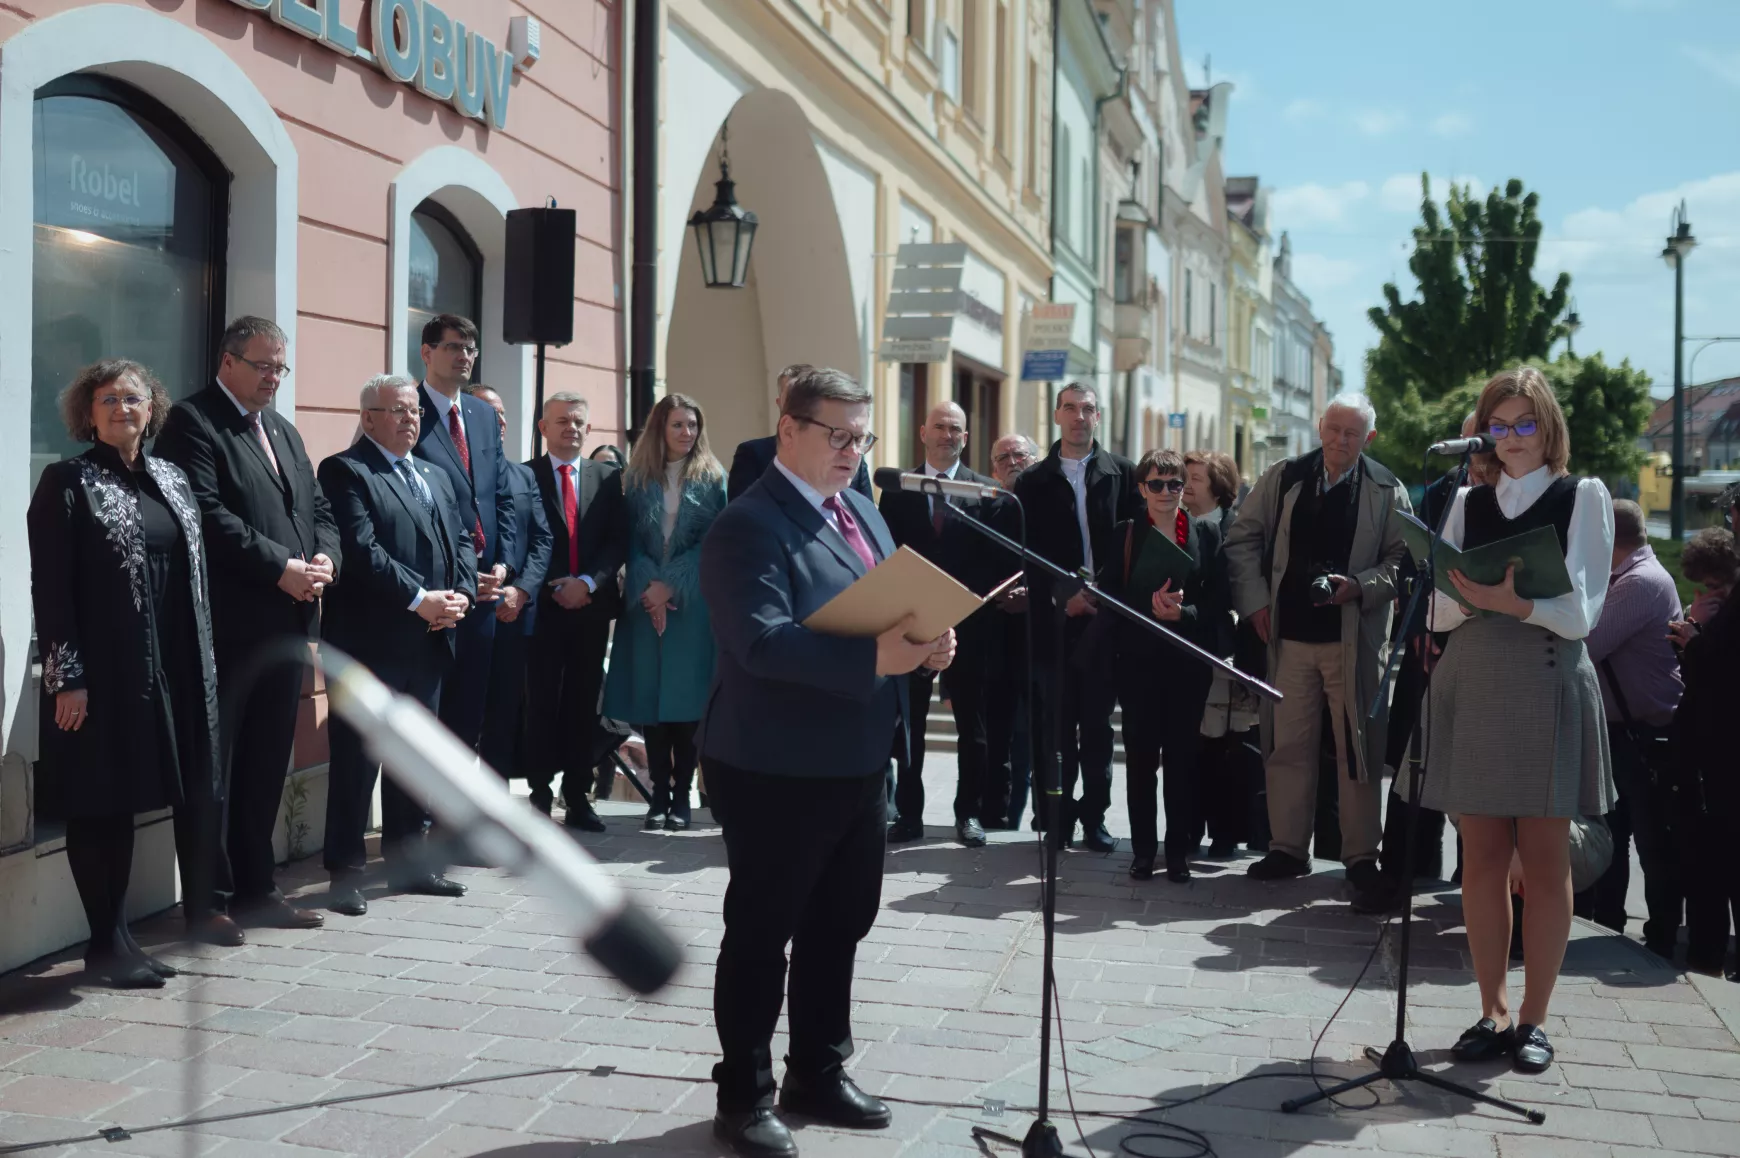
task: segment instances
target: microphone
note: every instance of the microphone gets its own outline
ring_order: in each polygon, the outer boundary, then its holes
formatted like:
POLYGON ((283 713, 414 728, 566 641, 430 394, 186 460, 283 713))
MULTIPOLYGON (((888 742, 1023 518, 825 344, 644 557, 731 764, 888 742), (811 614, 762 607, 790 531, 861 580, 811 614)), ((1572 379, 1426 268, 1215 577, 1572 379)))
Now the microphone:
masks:
POLYGON ((631 905, 622 888, 568 836, 506 790, 505 783, 419 703, 388 688, 359 662, 323 644, 322 663, 330 705, 363 736, 366 748, 448 828, 460 834, 479 856, 533 882, 562 905, 589 953, 629 988, 644 995, 663 987, 682 962, 681 949, 645 910, 631 905))
POLYGON ((1497 441, 1488 435, 1475 435, 1465 438, 1441 441, 1430 446, 1429 454, 1436 455, 1459 456, 1470 453, 1490 453, 1496 450, 1497 441))
POLYGON ((873 480, 878 487, 885 490, 900 490, 969 500, 992 499, 1008 493, 996 484, 959 481, 939 476, 931 476, 918 472, 903 472, 893 467, 884 467, 874 471, 873 480))

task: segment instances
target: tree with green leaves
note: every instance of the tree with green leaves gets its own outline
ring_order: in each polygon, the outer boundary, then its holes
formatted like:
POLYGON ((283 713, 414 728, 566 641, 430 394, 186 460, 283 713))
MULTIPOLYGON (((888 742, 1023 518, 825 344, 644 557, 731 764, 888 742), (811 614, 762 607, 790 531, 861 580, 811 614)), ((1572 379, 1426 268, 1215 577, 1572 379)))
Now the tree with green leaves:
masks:
POLYGON ((1431 194, 1429 176, 1422 174, 1421 224, 1413 230, 1415 247, 1408 266, 1418 285, 1418 298, 1405 302, 1394 282, 1383 286, 1384 305, 1368 312, 1381 337, 1367 357, 1366 388, 1378 412, 1379 437, 1373 453, 1392 467, 1413 475, 1425 446, 1443 431, 1428 425, 1426 409, 1473 378, 1524 362, 1544 362, 1553 343, 1568 332, 1560 319, 1568 303, 1570 277, 1562 272, 1548 291, 1536 283, 1533 272, 1542 228, 1538 213, 1539 197, 1514 178, 1480 199, 1467 187, 1450 186, 1442 210, 1431 194))

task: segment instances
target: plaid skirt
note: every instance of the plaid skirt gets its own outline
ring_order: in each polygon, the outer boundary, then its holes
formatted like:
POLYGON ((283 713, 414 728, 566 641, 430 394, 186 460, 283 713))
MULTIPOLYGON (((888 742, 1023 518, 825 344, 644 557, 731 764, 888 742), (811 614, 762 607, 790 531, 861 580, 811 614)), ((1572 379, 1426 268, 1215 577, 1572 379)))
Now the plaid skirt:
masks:
POLYGON ((1615 795, 1603 708, 1595 670, 1582 640, 1570 640, 1507 616, 1476 617, 1449 633, 1444 652, 1432 675, 1425 718, 1427 754, 1423 805, 1449 814, 1506 817, 1600 817, 1612 809, 1615 795))

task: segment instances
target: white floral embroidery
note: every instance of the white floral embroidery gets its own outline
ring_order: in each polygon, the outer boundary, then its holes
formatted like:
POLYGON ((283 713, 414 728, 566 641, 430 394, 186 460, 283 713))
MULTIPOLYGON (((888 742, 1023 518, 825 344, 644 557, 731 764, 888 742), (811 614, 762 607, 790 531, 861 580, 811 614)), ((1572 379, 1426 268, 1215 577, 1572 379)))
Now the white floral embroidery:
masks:
POLYGON ((141 517, 136 496, 114 472, 87 458, 79 458, 78 462, 81 480, 93 497, 93 514, 107 528, 106 537, 119 556, 128 574, 131 595, 136 613, 143 610, 146 590, 144 542, 141 517))
POLYGON ((82 677, 84 673, 83 663, 76 648, 64 642, 54 644, 43 658, 43 687, 48 694, 55 694, 62 690, 70 680, 82 677))
POLYGON ((204 603, 204 589, 198 578, 203 572, 201 561, 202 542, 200 515, 189 494, 184 492, 184 478, 177 469, 155 458, 147 458, 147 468, 155 480, 183 530, 193 577, 193 592, 197 602, 204 603))

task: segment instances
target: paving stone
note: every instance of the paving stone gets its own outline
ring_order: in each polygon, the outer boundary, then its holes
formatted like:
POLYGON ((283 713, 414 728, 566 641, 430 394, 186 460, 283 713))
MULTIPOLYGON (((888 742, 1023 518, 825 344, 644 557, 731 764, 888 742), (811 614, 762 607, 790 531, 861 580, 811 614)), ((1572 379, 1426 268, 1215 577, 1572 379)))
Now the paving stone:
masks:
POLYGON ((414 1121, 394 1116, 341 1107, 326 1110, 312 1121, 286 1134, 282 1141, 312 1148, 380 1158, 404 1158, 448 1128, 444 1124, 414 1121))
POLYGON ((361 1015, 364 1020, 406 1025, 448 1029, 462 1029, 486 1015, 487 1011, 468 1003, 417 997, 399 997, 385 1000, 361 1015))
POLYGON ((356 1049, 319 1043, 269 1038, 236 1037, 225 1042, 210 1051, 208 1059, 218 1064, 310 1076, 330 1076, 356 1060, 356 1049))
POLYGON ((60 1115, 81 1116, 92 1114, 132 1097, 137 1091, 130 1086, 66 1076, 48 1075, 24 1075, 0 1088, 0 1112, 29 1114, 48 1109, 60 1115))
POLYGON ((274 1010, 339 1018, 355 1018, 387 1001, 384 996, 353 991, 312 986, 302 986, 273 1000, 265 1007, 274 1010))
POLYGON ((223 1010, 199 1022, 199 1028, 206 1031, 229 1034, 245 1034, 262 1035, 271 1033, 295 1019, 295 1014, 286 1011, 232 1008, 223 1010))
POLYGON ((1677 1117, 1656 1116, 1650 1120, 1662 1145, 1687 1152, 1731 1156, 1740 1155, 1740 1130, 1730 1123, 1723 1121, 1691 1120, 1677 1117))
POLYGON ((366 1022, 343 1018, 306 1014, 293 1017, 273 1031, 270 1036, 284 1039, 352 1046, 364 1045, 387 1030, 387 1026, 377 1022, 366 1022))
POLYGON ((1638 1067, 1702 1076, 1728 1078, 1740 1078, 1740 1053, 1661 1046, 1638 1046, 1628 1047, 1638 1067))
POLYGON ((141 1057, 53 1047, 31 1050, 7 1063, 5 1069, 9 1074, 69 1077, 98 1082, 117 1082, 151 1064, 141 1057))
POLYGON ((1573 1086, 1591 1089, 1620 1090, 1647 1092, 1663 1092, 1666 1088, 1660 1075, 1653 1071, 1632 1068, 1608 1067, 1569 1063, 1559 1063, 1556 1068, 1565 1081, 1573 1086))
POLYGON ((1696 1103, 1687 1099, 1676 1098, 1666 1094, 1625 1091, 1595 1090, 1592 1096, 1596 1108, 1633 1113, 1696 1118, 1701 1116, 1696 1103))

